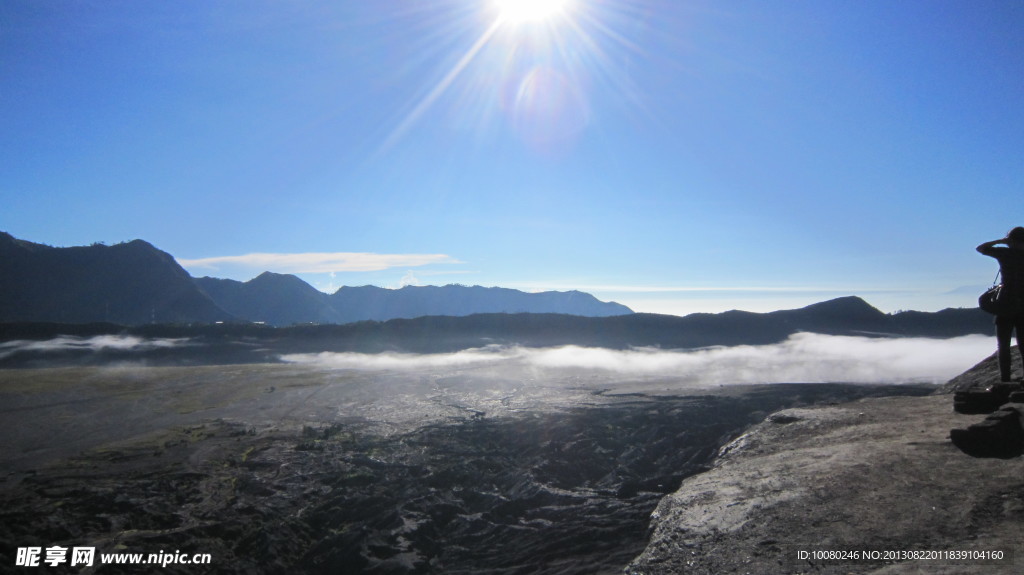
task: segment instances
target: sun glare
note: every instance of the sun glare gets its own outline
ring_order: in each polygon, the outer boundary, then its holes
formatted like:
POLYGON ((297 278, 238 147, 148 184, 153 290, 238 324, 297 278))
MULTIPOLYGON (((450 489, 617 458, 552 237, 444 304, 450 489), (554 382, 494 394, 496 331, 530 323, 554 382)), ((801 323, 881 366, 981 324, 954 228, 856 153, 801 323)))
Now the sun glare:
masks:
POLYGON ((475 130, 481 136, 490 133, 507 133, 517 138, 533 152, 546 157, 560 157, 574 146, 592 122, 591 97, 596 89, 611 88, 630 95, 635 91, 628 81, 628 74, 620 73, 619 62, 626 62, 633 45, 617 28, 631 12, 627 8, 639 0, 618 0, 614 3, 591 0, 467 0, 464 5, 470 17, 461 21, 471 24, 464 36, 465 49, 449 55, 450 67, 438 71, 438 80, 424 88, 422 94, 387 137, 380 149, 382 153, 398 143, 426 115, 439 105, 448 105, 448 118, 461 129, 475 130))
POLYGON ((494 0, 502 19, 507 22, 515 24, 521 23, 546 21, 562 13, 569 4, 569 0, 494 0))

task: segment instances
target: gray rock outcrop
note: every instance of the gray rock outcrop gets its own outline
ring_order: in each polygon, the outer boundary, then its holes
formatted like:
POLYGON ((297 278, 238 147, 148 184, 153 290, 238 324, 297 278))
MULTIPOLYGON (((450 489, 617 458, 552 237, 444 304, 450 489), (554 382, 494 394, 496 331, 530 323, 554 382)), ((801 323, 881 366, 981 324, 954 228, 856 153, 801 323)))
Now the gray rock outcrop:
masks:
POLYGON ((664 498, 652 516, 651 538, 647 549, 629 565, 625 572, 636 575, 748 573, 1020 573, 1024 561, 1019 545, 1024 538, 1024 459, 975 458, 952 444, 949 431, 979 422, 979 416, 953 412, 950 394, 919 398, 881 398, 822 408, 785 410, 771 416, 721 450, 721 456, 711 471, 686 479, 678 491, 664 498), (850 552, 835 561, 813 552, 850 552), (999 552, 999 560, 978 558, 985 552, 999 552), (972 554, 967 560, 952 558, 960 552, 972 554), (872 551, 880 552, 876 559, 866 557, 872 551))

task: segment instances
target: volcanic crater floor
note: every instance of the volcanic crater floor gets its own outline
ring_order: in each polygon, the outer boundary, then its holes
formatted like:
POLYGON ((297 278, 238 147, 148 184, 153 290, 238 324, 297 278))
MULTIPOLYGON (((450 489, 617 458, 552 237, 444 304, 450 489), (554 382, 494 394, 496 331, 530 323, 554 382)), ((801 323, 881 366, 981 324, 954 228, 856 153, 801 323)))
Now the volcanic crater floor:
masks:
MULTIPOLYGON (((2 372, 0 432, 8 439, 0 449, 4 472, 0 482, 0 564, 12 566, 17 547, 89 546, 101 551, 211 553, 210 566, 167 566, 166 573, 282 573, 297 570, 314 573, 618 573, 648 546, 650 516, 665 495, 675 492, 684 479, 710 469, 720 448, 777 409, 839 403, 867 397, 927 394, 934 387, 831 384, 782 384, 674 390, 671 381, 625 381, 567 372, 542 378, 509 376, 463 369, 420 372, 326 370, 286 365, 151 368, 134 366, 14 370, 2 372)), ((116 565, 97 565, 84 572, 117 573, 116 565)))

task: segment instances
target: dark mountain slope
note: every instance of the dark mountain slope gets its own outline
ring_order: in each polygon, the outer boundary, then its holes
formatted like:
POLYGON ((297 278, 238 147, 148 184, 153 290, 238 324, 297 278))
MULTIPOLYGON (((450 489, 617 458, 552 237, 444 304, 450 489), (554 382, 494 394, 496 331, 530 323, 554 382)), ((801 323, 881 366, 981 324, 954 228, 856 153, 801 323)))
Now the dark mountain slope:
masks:
POLYGON ((141 240, 109 246, 102 245, 56 248, 15 239, 8 234, 0 232, 0 321, 52 321, 70 323, 105 321, 123 324, 137 324, 153 322, 212 322, 232 319, 230 315, 218 307, 194 285, 190 276, 170 255, 141 240))
POLYGON ((300 323, 339 323, 341 316, 333 309, 327 296, 296 276, 266 272, 244 283, 233 280, 207 277, 195 279, 196 284, 226 311, 240 318, 277 326, 284 326, 300 323))

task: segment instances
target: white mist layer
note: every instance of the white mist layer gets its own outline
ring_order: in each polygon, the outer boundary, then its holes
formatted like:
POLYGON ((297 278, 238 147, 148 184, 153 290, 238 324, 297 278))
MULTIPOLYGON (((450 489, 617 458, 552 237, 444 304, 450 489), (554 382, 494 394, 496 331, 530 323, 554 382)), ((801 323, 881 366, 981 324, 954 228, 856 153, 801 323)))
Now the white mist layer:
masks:
POLYGON ((61 336, 52 339, 39 341, 25 340, 16 340, 0 343, 0 359, 21 352, 53 352, 73 350, 79 350, 100 351, 108 349, 120 351, 142 351, 179 346, 188 342, 188 338, 171 339, 167 338, 145 338, 128 335, 100 335, 87 338, 74 336, 61 336))
POLYGON ((728 384, 853 382, 862 383, 942 383, 963 372, 991 354, 996 346, 994 337, 972 335, 946 339, 914 338, 875 338, 799 333, 777 345, 718 347, 693 350, 664 350, 649 348, 618 350, 572 346, 549 348, 500 347, 492 346, 440 354, 381 353, 377 354, 323 352, 315 354, 291 354, 282 356, 283 361, 336 369, 404 371, 465 368, 526 369, 533 371, 564 370, 594 370, 629 376, 670 378, 685 381, 688 386, 707 386, 728 384))

